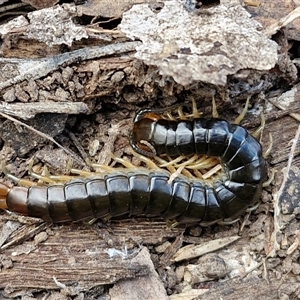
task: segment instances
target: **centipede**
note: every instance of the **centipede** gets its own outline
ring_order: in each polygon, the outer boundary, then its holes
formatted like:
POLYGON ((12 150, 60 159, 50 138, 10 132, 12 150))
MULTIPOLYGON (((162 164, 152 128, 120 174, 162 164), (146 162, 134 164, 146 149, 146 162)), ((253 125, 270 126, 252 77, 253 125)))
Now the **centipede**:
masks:
POLYGON ((121 216, 130 217, 140 216, 151 217, 158 217, 172 221, 177 224, 199 223, 201 225, 208 225, 220 222, 225 222, 229 223, 239 217, 250 206, 258 202, 262 192, 263 183, 267 177, 267 165, 262 153, 262 148, 259 142, 243 127, 217 118, 208 119, 196 118, 189 120, 168 120, 148 109, 138 112, 134 120, 133 129, 130 135, 130 143, 137 156, 146 163, 148 167, 137 167, 128 161, 121 158, 113 158, 126 167, 116 169, 108 166, 105 172, 76 177, 66 182, 51 184, 37 185, 22 179, 17 179, 2 166, 2 170, 6 176, 26 186, 15 186, 11 188, 4 183, 0 183, 0 209, 5 210, 55 223, 74 221, 79 221, 92 218, 99 219, 108 219, 121 216), (195 177, 188 177, 178 173, 171 181, 172 173, 157 166, 149 157, 164 153, 172 156, 179 155, 197 154, 218 157, 224 169, 224 176, 219 176, 214 180, 208 181, 195 177))

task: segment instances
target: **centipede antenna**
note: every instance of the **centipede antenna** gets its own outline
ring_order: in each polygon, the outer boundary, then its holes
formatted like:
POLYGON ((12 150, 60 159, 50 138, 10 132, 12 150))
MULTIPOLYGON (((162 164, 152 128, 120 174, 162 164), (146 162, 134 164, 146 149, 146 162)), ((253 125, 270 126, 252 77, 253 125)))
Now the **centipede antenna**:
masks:
POLYGON ((218 118, 219 116, 216 105, 215 98, 216 97, 212 96, 212 114, 213 118, 218 118))
POLYGON ((251 96, 249 96, 246 101, 246 103, 242 111, 239 116, 235 119, 234 123, 236 124, 240 124, 241 120, 242 121, 246 114, 248 110, 249 103, 251 98, 251 96))
POLYGON ((153 161, 146 157, 141 154, 140 154, 136 152, 132 149, 130 148, 129 152, 134 156, 136 157, 143 162, 146 163, 147 166, 151 169, 160 169, 159 166, 156 165, 153 161))
POLYGON ((263 157, 266 158, 268 157, 271 152, 273 145, 273 137, 271 133, 269 133, 269 143, 268 147, 263 154, 263 157))
POLYGON ((265 117, 263 113, 261 115, 261 122, 260 126, 256 129, 254 133, 252 133, 252 136, 256 138, 257 138, 265 127, 265 117))

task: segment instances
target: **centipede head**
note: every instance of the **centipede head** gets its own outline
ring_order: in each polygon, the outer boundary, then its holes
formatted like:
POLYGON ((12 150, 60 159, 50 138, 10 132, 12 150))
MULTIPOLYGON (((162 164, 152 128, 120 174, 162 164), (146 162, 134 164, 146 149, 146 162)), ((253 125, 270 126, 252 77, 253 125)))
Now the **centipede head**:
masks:
POLYGON ((153 131, 155 121, 152 120, 147 118, 144 118, 140 120, 136 122, 135 121, 131 134, 130 132, 129 141, 131 145, 131 146, 136 152, 146 156, 151 156, 151 157, 156 155, 156 151, 154 147, 151 143, 151 139, 153 131))
POLYGON ((163 117, 146 109, 147 110, 142 110, 138 113, 134 119, 133 129, 129 136, 129 141, 132 147, 136 152, 146 156, 152 157, 156 155, 155 145, 152 144, 153 133, 155 129, 155 123, 163 117))

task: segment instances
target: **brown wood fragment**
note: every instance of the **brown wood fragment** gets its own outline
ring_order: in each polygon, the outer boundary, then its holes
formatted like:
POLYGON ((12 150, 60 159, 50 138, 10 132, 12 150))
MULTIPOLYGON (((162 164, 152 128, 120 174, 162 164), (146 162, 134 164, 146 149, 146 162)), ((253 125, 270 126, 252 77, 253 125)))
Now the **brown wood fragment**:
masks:
POLYGON ((0 288, 10 287, 15 290, 25 288, 36 288, 55 289, 59 288, 54 279, 67 286, 76 282, 83 290, 87 290, 95 286, 113 283, 121 279, 132 278, 148 274, 150 268, 141 262, 132 263, 132 259, 139 251, 139 244, 147 245, 156 244, 167 238, 177 236, 182 229, 169 229, 164 222, 155 222, 143 221, 135 223, 134 220, 125 220, 121 222, 114 221, 106 228, 99 228, 77 224, 54 226, 47 230, 48 236, 47 240, 36 245, 34 241, 25 242, 17 248, 8 248, 0 252, 13 260, 13 267, 0 271, 0 288), (124 256, 116 255, 110 258, 108 249, 113 249, 124 252, 127 247, 127 252, 124 256))
POLYGON ((239 299, 248 300, 258 299, 271 300, 275 300, 279 299, 278 290, 278 286, 276 282, 269 283, 264 280, 257 278, 251 278, 245 281, 241 280, 235 280, 229 281, 213 286, 211 290, 201 295, 196 298, 198 300, 213 300, 217 299, 236 300, 241 300, 239 299))

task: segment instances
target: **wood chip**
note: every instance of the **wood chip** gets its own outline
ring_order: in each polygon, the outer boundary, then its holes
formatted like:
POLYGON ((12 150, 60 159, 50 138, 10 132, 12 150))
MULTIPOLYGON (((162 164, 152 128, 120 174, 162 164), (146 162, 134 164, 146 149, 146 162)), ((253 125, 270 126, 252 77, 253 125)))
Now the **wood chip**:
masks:
POLYGON ((153 262, 152 262, 148 248, 143 247, 139 254, 134 258, 133 257, 132 262, 144 264, 148 267, 150 271, 148 275, 143 277, 136 277, 136 278, 118 282, 111 288, 109 292, 111 299, 118 300, 129 299, 133 300, 148 299, 154 299, 167 300, 168 298, 165 290, 163 284, 160 279, 154 268, 153 262))
POLYGON ((180 249, 173 257, 173 262, 178 262, 183 260, 187 260, 198 257, 206 253, 212 252, 222 248, 234 242, 239 239, 240 239, 240 236, 233 236, 231 237, 218 239, 207 242, 200 245, 189 245, 180 249))

